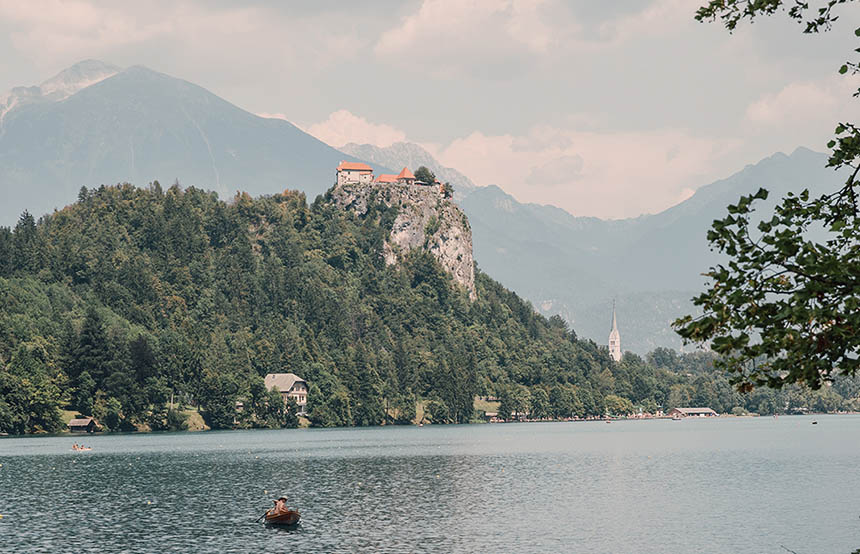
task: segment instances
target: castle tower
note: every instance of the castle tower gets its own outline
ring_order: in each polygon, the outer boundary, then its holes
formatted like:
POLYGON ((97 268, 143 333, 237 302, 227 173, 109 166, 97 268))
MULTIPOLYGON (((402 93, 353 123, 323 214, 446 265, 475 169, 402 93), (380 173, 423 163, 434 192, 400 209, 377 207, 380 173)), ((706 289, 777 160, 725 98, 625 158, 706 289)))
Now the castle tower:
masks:
POLYGON ((609 336, 609 352, 610 356, 615 362, 619 362, 622 357, 622 353, 620 343, 620 334, 617 327, 615 306, 615 302, 613 301, 612 327, 609 336))

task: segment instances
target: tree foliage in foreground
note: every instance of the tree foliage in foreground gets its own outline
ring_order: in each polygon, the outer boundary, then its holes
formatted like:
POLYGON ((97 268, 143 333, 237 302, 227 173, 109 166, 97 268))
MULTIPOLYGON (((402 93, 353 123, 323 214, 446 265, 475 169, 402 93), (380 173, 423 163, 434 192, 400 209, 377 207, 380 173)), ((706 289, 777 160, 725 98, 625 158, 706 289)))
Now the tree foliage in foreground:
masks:
MULTIPOLYGON (((827 166, 848 173, 843 188, 811 199, 808 190, 782 198, 772 216, 755 219, 754 204, 769 195, 764 189, 740 199, 723 219, 714 221, 707 238, 714 249, 728 256, 728 262, 709 269, 709 288, 693 300, 704 311, 701 317, 686 316, 674 322, 677 332, 688 341, 707 342, 719 356, 718 364, 732 373, 732 381, 745 391, 761 385, 778 388, 791 383, 803 383, 816 390, 839 374, 854 376, 860 366, 860 220, 858 216, 858 172, 860 168, 860 130, 854 123, 838 123, 835 137, 828 145, 832 150, 827 166)), ((814 10, 805 2, 784 3, 778 0, 713 0, 695 15, 700 21, 720 19, 731 32, 742 19, 752 19, 785 10, 788 16, 803 24, 805 34, 829 30, 838 18, 836 9, 852 0, 830 0, 814 10)), ((841 74, 860 72, 857 61, 848 61, 838 69, 841 74)), ((853 32, 860 38, 860 28, 853 32)))

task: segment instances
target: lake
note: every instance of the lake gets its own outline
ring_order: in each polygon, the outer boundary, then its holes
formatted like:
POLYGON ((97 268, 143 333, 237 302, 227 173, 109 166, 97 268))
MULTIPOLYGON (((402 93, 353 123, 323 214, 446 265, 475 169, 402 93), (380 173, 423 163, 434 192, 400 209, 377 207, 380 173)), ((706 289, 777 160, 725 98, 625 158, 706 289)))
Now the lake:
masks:
POLYGON ((785 547, 800 554, 849 553, 860 546, 860 416, 820 416, 800 417, 518 424, 42 437, 0 439, 0 550, 14 552, 385 552, 783 553, 785 547), (269 528, 253 521, 281 494, 302 511, 302 524, 294 529, 269 528), (75 441, 94 447, 91 452, 72 452, 75 441))

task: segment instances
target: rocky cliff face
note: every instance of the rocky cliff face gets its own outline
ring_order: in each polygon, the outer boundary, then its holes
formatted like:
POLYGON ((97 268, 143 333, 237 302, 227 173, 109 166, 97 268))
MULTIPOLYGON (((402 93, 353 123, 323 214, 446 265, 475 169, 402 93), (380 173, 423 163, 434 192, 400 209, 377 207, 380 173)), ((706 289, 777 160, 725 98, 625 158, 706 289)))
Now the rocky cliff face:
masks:
POLYGON ((467 218, 451 199, 443 198, 438 187, 413 185, 347 184, 336 186, 332 193, 335 203, 346 209, 352 209, 359 215, 366 214, 368 203, 374 199, 399 210, 384 248, 385 262, 390 265, 396 264, 411 249, 423 248, 435 256, 445 270, 449 272, 455 281, 467 289, 471 301, 476 299, 471 229, 467 218))

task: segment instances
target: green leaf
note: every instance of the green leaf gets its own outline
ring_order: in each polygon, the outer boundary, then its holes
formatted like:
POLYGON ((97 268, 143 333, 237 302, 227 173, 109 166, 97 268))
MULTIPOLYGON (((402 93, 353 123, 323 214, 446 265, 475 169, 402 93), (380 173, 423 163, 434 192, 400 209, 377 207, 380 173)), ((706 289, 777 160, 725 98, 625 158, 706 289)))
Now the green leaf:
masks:
POLYGON ((848 66, 844 64, 840 67, 839 72, 840 74, 844 74, 847 73, 848 69, 848 66))

